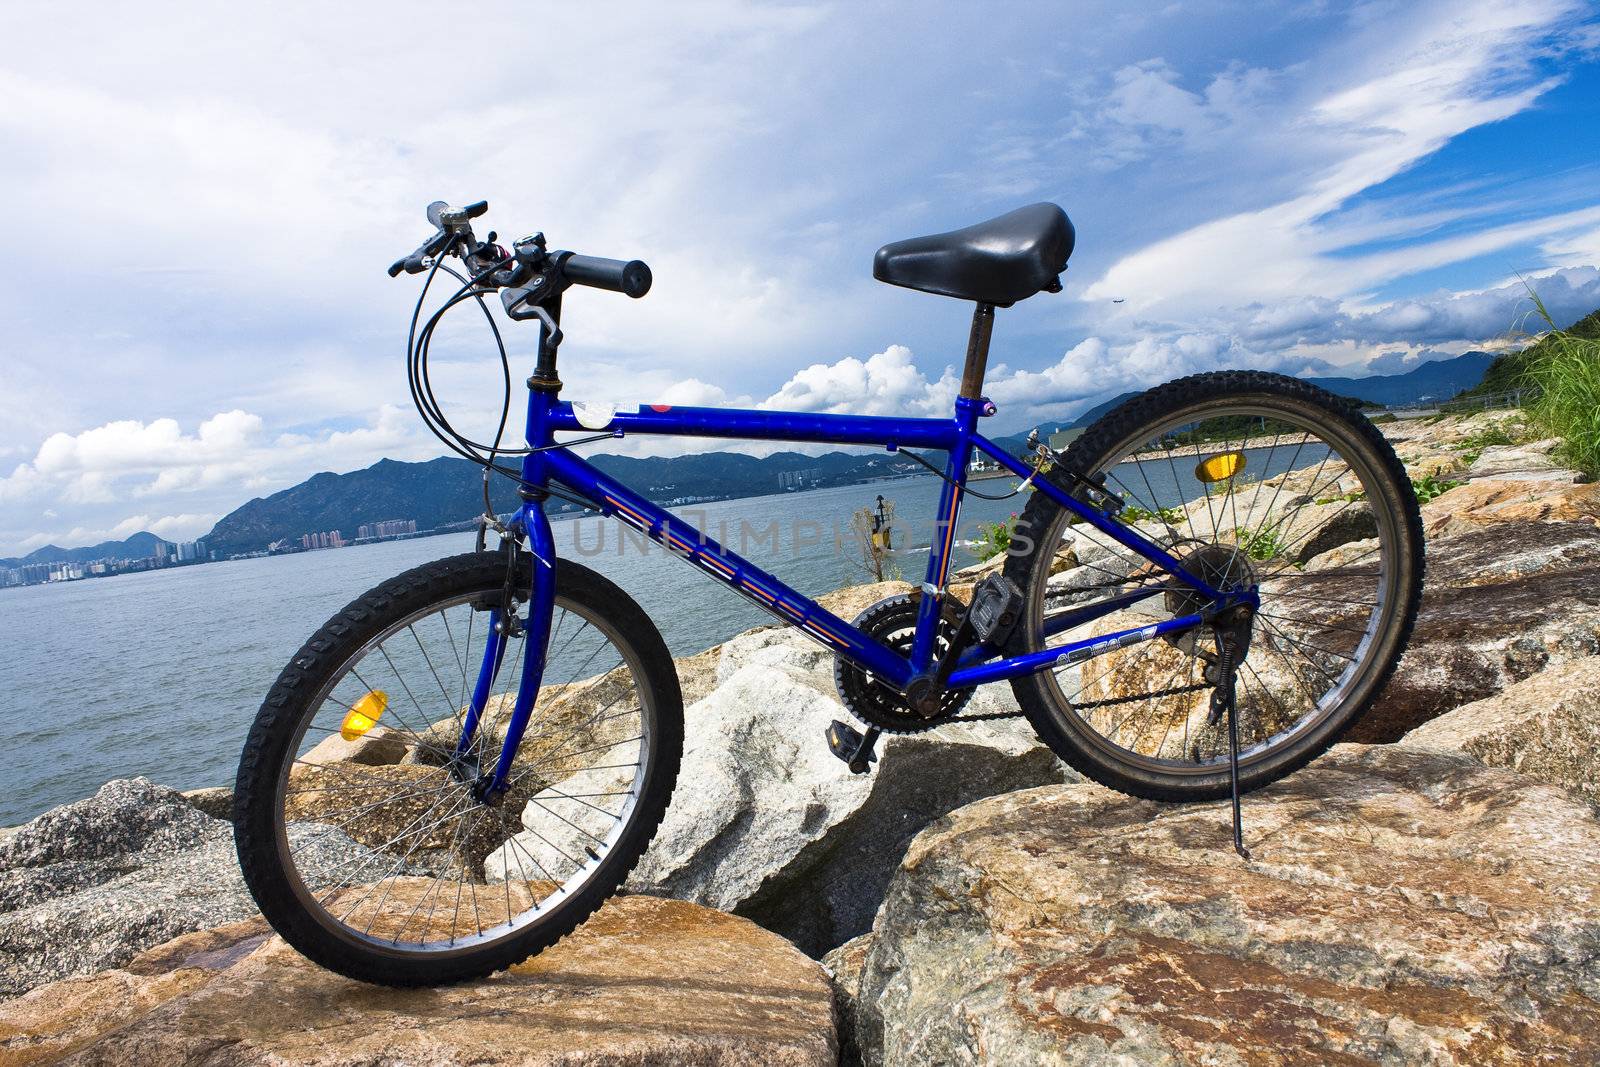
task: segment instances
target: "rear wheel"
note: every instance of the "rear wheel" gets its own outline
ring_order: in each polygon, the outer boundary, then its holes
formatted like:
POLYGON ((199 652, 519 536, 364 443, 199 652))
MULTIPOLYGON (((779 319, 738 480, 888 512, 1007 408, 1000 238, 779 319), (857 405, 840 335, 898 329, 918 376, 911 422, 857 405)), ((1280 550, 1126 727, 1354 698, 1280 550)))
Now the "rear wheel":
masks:
MULTIPOLYGON (((1098 480, 1128 504, 1120 516, 1216 587, 1257 588, 1261 597, 1237 680, 1241 789, 1256 789, 1302 766, 1335 742, 1372 703, 1401 656, 1417 610, 1423 569, 1423 536, 1414 492, 1401 464, 1376 428, 1347 403, 1302 381, 1260 372, 1220 372, 1178 380, 1131 399, 1098 420, 1068 449, 1064 464, 1098 480)), ((1230 793, 1226 724, 1210 709, 1219 655, 1213 632, 1202 627, 1175 639, 1154 639, 1079 663, 1063 664, 1012 682, 1019 702, 1040 736, 1067 762, 1101 783, 1134 795, 1163 800, 1217 799, 1230 793)), ((1201 611, 1202 599, 1039 492, 1025 508, 1004 572, 1026 592, 1026 612, 1014 638, 1016 653, 1065 644, 1201 611), (1046 621, 1139 590, 1150 594, 1110 615, 1046 636, 1046 621)))
MULTIPOLYGON (((504 557, 483 552, 454 557, 408 571, 365 594, 328 621, 285 668, 266 698, 244 748, 236 790, 236 843, 247 883, 273 928, 310 959, 353 978, 392 985, 436 984, 480 976, 520 961, 565 936, 616 891, 648 845, 671 797, 682 747, 682 705, 674 666, 661 637, 636 603, 598 574, 561 560, 544 680, 503 797, 491 804, 475 799, 473 783, 494 765, 523 669, 523 638, 506 642, 472 746, 455 752, 490 635, 488 605, 497 602, 506 576, 504 557)), ((516 587, 529 587, 525 563, 516 587)))

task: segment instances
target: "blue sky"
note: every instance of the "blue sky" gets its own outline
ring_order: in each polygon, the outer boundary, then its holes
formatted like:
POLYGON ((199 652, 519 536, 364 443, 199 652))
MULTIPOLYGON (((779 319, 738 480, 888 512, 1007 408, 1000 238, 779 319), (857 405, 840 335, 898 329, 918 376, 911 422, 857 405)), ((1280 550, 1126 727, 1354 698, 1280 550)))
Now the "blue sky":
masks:
MULTIPOLYGON (((960 226, 1039 199, 1056 200, 1072 215, 1080 236, 1062 294, 1039 296, 1000 314, 989 381, 1005 428, 1070 415, 1111 393, 1222 365, 1363 373, 1507 342, 1528 278, 1567 320, 1600 306, 1600 37, 1592 7, 1567 0, 1447 3, 879 5, 571 5, 527 16, 459 16, 445 34, 433 5, 164 6, 130 17, 12 5, 0 17, 8 49, 0 68, 0 194, 14 223, 0 297, 8 328, 0 363, 0 555, 151 530, 173 539, 202 535, 223 512, 318 472, 439 454, 408 407, 402 339, 415 282, 388 280, 381 268, 422 238, 427 201, 487 198, 503 235, 542 229, 556 246, 650 261, 658 283, 645 301, 581 293, 569 300, 562 375, 575 399, 781 405, 835 411, 937 413, 949 405, 969 309, 960 304, 872 282, 870 255, 884 241, 960 226)), ((464 317, 437 348, 439 388, 461 424, 483 427, 498 399, 498 371, 481 328, 464 317)), ((527 363, 530 338, 513 329, 513 358, 527 363)))

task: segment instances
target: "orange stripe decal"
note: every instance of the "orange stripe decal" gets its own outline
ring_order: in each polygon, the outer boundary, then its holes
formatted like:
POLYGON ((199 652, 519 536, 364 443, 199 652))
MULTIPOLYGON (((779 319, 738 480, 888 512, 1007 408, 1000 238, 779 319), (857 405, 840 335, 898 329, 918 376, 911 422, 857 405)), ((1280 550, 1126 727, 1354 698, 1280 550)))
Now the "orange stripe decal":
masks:
POLYGON ((938 583, 940 587, 944 585, 950 562, 950 555, 953 542, 953 535, 956 521, 953 513, 947 527, 946 540, 941 560, 940 578, 938 583))
POLYGON ((819 630, 811 624, 807 623, 802 627, 812 634, 832 643, 837 643, 835 639, 828 633, 819 630))
POLYGON ((841 644, 849 644, 842 636, 834 633, 821 623, 814 623, 820 628, 824 630, 832 639, 841 644))

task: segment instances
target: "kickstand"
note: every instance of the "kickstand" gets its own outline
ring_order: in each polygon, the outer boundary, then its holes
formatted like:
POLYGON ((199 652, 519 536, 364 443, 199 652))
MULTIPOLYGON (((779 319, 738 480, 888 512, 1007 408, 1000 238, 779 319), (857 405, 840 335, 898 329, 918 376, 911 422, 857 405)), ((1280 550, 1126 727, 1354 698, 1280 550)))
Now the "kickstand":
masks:
POLYGON ((1220 652, 1217 688, 1213 691, 1212 721, 1216 721, 1219 711, 1226 716, 1229 741, 1233 847, 1238 854, 1247 861, 1251 859, 1251 854, 1243 845, 1238 763, 1238 737, 1235 690, 1237 646, 1235 637, 1226 631, 1218 630, 1217 637, 1220 652))

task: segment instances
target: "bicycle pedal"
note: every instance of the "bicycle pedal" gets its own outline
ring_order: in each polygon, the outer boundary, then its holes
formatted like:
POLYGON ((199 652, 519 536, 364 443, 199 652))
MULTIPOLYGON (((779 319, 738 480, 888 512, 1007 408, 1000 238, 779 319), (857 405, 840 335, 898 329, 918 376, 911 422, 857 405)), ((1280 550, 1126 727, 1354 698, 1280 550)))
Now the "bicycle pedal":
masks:
POLYGON ((967 619, 980 642, 998 646, 1008 638, 1020 615, 1024 596, 1014 582, 1000 574, 991 574, 982 579, 975 587, 967 614, 967 619))
POLYGON ((871 769, 870 765, 878 760, 873 748, 880 731, 871 727, 864 736, 848 724, 834 719, 824 733, 831 753, 845 763, 853 774, 865 774, 871 769))

